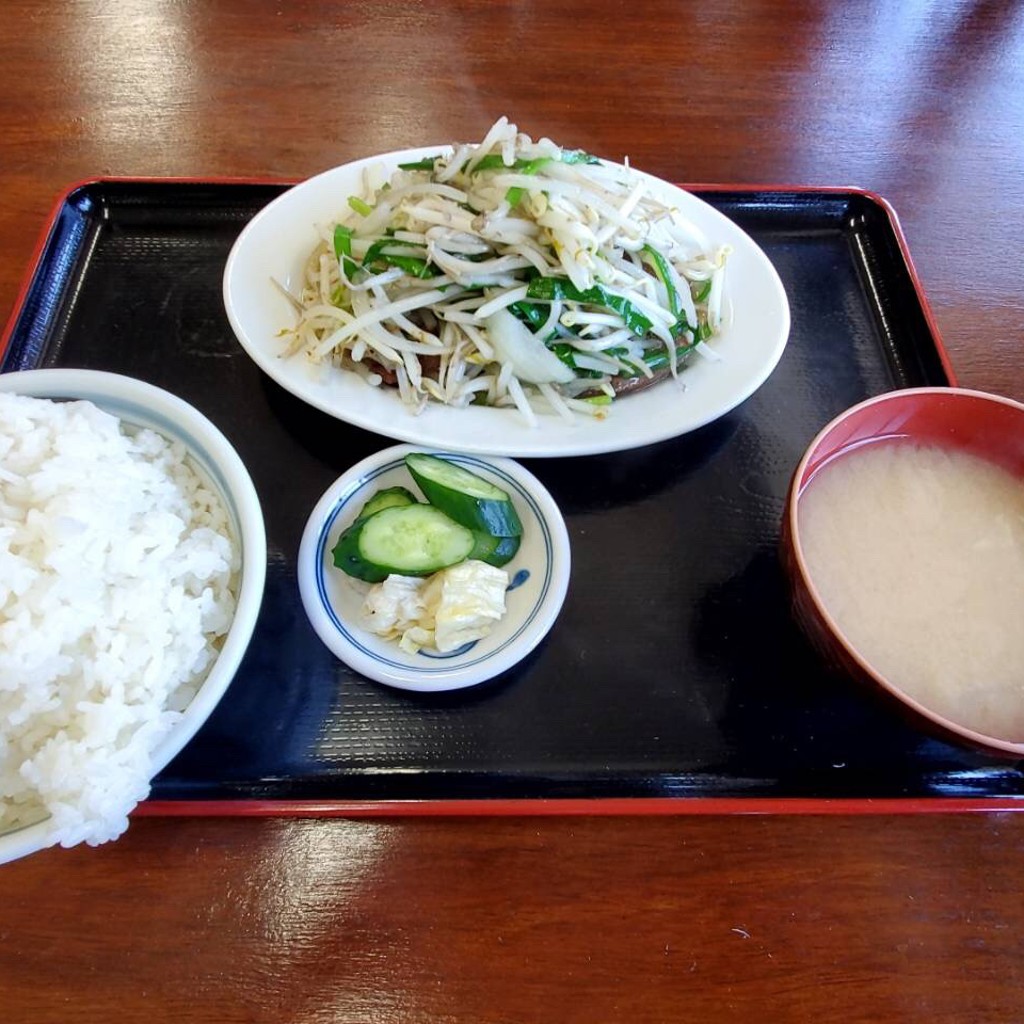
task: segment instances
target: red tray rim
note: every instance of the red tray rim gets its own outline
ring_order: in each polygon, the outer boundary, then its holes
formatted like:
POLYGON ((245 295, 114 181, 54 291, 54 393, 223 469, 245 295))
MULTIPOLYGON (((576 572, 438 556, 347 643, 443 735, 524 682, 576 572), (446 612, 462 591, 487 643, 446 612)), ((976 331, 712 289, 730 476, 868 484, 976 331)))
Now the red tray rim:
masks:
POLYGON ((150 800, 137 805, 133 817, 256 817, 317 818, 476 817, 544 817, 619 816, 674 817, 753 815, 823 816, 994 813, 1024 812, 1024 797, 806 798, 710 797, 597 797, 585 798, 398 800, 261 800, 257 799, 195 800, 150 800))

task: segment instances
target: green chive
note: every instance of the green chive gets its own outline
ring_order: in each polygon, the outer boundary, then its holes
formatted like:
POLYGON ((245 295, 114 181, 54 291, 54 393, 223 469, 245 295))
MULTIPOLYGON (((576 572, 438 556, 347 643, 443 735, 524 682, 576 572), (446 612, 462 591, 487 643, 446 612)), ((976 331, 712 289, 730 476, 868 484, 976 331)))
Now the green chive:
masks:
POLYGON ((424 158, 418 161, 405 163, 401 163, 397 166, 403 170, 423 170, 430 171, 434 169, 435 162, 440 156, 433 156, 424 158))
POLYGON ((539 277, 530 282, 527 293, 528 298, 551 301, 561 299, 609 309, 617 313, 632 332, 641 337, 647 334, 652 328, 652 322, 635 308, 629 300, 617 295, 608 293, 601 285, 595 285, 585 290, 580 290, 566 278, 546 277, 539 277))
POLYGON ((672 281, 667 261, 661 253, 649 244, 644 244, 643 250, 650 258, 655 274, 666 290, 668 298, 670 312, 678 321, 680 310, 679 295, 672 281))
POLYGON ((424 253, 423 246, 413 242, 384 237, 373 243, 368 249, 363 261, 363 270, 376 272, 388 266, 400 268, 407 274, 422 279, 438 276, 439 271, 426 260, 425 256, 415 255, 405 255, 384 250, 400 247, 411 249, 420 254, 424 253))
POLYGON ((536 304, 523 301, 519 301, 512 304, 510 308, 512 312, 535 328, 543 325, 547 318, 541 307, 536 304))
POLYGON ((351 257, 352 247, 352 229, 341 225, 336 225, 334 229, 333 244, 335 256, 342 265, 346 276, 351 280, 358 267, 351 257))

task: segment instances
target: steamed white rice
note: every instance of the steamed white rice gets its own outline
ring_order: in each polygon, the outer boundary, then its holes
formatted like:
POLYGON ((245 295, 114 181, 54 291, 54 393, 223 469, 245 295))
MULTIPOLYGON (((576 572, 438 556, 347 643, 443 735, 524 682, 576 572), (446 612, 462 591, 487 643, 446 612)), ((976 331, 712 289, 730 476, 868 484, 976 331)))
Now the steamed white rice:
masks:
POLYGON ((58 402, 0 393, 0 832, 50 814, 62 845, 97 844, 117 837, 128 827, 127 814, 148 794, 154 750, 180 716, 205 675, 232 620, 240 560, 221 501, 186 460, 184 447, 149 430, 123 431, 117 419, 87 402, 58 402))

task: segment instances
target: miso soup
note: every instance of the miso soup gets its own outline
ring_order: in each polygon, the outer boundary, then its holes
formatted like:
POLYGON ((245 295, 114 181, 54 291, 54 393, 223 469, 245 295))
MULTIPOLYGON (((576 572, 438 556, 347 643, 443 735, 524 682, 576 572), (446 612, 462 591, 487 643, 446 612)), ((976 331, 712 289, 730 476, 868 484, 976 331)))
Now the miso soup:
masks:
POLYGON ((809 575, 823 603, 849 642, 880 675, 930 710, 988 736, 1013 741, 1024 739, 1024 482, 994 464, 958 450, 889 441, 870 444, 843 454, 820 469, 805 489, 798 507, 799 531, 809 575))

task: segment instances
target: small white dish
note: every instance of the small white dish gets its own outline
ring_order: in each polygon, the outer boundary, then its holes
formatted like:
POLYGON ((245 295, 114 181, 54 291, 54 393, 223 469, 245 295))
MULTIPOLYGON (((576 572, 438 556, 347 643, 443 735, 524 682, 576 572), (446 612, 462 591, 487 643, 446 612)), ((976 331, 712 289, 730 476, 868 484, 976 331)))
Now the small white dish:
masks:
MULTIPOLYGON (((247 469, 231 443, 205 415, 179 397, 146 382, 115 373, 73 368, 46 368, 0 374, 0 391, 56 400, 88 400, 128 425, 146 427, 184 444, 195 467, 208 479, 222 500, 241 548, 241 573, 234 617, 219 653, 186 710, 155 749, 150 762, 151 777, 156 775, 183 749, 209 717, 231 684, 252 637, 261 605, 265 584, 267 552, 265 527, 260 501, 247 469)), ((49 817, 42 809, 38 820, 0 832, 0 865, 58 843, 49 817)))
POLYGON ((569 536, 557 505, 545 487, 523 467, 505 458, 483 458, 468 453, 431 450, 423 446, 401 445, 380 451, 353 466, 326 491, 311 513, 299 547, 298 580, 303 605, 316 634, 339 659, 369 679, 400 689, 424 692, 454 690, 482 683, 513 667, 536 647, 554 624, 566 595, 570 573, 569 536), (445 655, 429 650, 410 655, 396 643, 375 635, 359 625, 359 613, 369 585, 353 578, 333 566, 332 550, 341 532, 354 521, 363 504, 378 490, 400 485, 419 492, 404 462, 405 454, 416 451, 428 452, 451 461, 507 490, 523 525, 522 543, 516 556, 504 567, 511 581, 506 599, 507 612, 488 636, 445 655))
POLYGON ((228 257, 223 278, 223 299, 231 327, 245 351, 272 380, 302 400, 332 416, 381 435, 433 448, 524 458, 575 456, 631 449, 691 432, 721 417, 750 397, 768 378, 784 352, 790 328, 790 312, 786 293, 772 262, 744 230, 712 206, 672 184, 634 170, 657 198, 677 209, 716 243, 732 247, 727 267, 726 298, 732 309, 731 320, 710 344, 720 359, 691 358, 681 376, 682 388, 670 379, 615 403, 608 417, 567 422, 556 415, 544 415, 541 426, 531 427, 515 409, 475 406, 459 409, 432 402, 415 415, 402 402, 395 389, 368 386, 358 375, 328 364, 315 365, 303 358, 281 358, 279 332, 295 322, 295 311, 273 280, 293 293, 299 292, 306 260, 320 240, 319 230, 337 221, 348 196, 360 190, 365 169, 379 166, 389 173, 399 165, 450 150, 449 146, 433 146, 366 158, 329 170, 290 189, 262 209, 241 232, 228 257))

